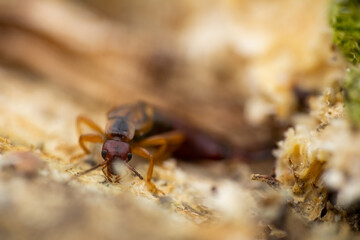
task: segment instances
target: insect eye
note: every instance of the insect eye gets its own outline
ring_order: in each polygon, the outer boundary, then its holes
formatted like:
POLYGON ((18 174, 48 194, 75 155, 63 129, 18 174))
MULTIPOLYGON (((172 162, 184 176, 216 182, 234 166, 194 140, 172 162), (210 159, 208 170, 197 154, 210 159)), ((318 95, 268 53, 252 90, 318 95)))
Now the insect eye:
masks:
POLYGON ((107 154, 107 150, 102 150, 101 154, 104 159, 105 159, 107 154))
POLYGON ((128 161, 130 161, 132 157, 132 153, 128 153, 128 154, 127 158, 128 156, 128 161))

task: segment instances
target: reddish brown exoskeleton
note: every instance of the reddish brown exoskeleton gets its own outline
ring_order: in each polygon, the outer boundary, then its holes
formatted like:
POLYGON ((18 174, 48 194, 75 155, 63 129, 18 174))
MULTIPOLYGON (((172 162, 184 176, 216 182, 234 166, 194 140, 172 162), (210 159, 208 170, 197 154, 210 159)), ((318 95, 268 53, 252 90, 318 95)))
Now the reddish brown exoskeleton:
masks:
POLYGON ((165 116, 148 104, 141 102, 133 104, 123 105, 114 108, 108 112, 108 122, 104 132, 96 123, 86 117, 82 116, 77 118, 77 128, 80 135, 79 140, 79 144, 84 151, 84 155, 90 152, 84 142, 103 143, 101 155, 105 161, 96 166, 80 174, 81 175, 101 167, 105 176, 110 182, 117 181, 116 174, 112 168, 112 162, 119 160, 123 161, 125 165, 141 179, 144 179, 129 163, 133 153, 150 161, 146 180, 150 187, 156 188, 151 182, 152 174, 155 161, 161 159, 168 153, 172 153, 176 156, 187 159, 191 158, 214 159, 220 159, 228 157, 230 153, 227 147, 211 138, 199 131, 190 128, 177 119, 165 116), (84 123, 94 130, 97 134, 83 134, 80 126, 84 123), (145 148, 156 147, 156 151, 153 155, 145 148))

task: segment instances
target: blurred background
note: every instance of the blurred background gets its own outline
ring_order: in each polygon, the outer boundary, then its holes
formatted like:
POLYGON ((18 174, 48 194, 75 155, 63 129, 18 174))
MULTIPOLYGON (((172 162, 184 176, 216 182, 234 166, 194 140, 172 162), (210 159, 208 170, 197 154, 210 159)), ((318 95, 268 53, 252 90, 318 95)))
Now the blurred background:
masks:
MULTIPOLYGON (((39 177, 32 180, 0 170, 0 239, 85 239, 117 239, 120 233, 126 239, 259 239, 259 235, 271 232, 265 223, 268 216, 275 216, 272 221, 287 211, 283 199, 277 196, 263 203, 268 212, 255 203, 249 181, 250 172, 272 174, 274 159, 271 152, 295 118, 308 113, 308 98, 319 94, 344 76, 344 63, 332 43, 332 36, 328 21, 328 0, 292 0, 180 0, 176 1, 156 0, 137 1, 125 0, 47 0, 0 0, 0 136, 10 140, 0 139, 0 163, 7 159, 5 152, 24 150, 21 146, 35 154, 47 163, 39 177), (74 121, 79 114, 85 114, 102 126, 106 123, 106 112, 115 105, 134 102, 144 100, 223 140, 241 149, 267 152, 271 162, 251 172, 247 166, 218 163, 210 167, 210 178, 202 166, 186 165, 180 170, 173 161, 165 167, 155 169, 154 183, 169 191, 169 196, 157 198, 145 191, 140 182, 131 178, 123 184, 106 185, 99 174, 84 176, 83 182, 68 183, 68 178, 76 173, 69 170, 69 158, 80 152, 74 121), (134 194, 123 194, 125 184, 134 194)), ((303 237, 302 226, 294 220, 298 235, 303 237)), ((139 167, 141 171, 146 172, 147 163, 139 167)))
POLYGON ((317 94, 342 74, 342 64, 333 52, 327 16, 327 1, 269 1, 260 0, 192 1, 184 0, 173 2, 159 0, 141 1, 113 0, 104 2, 95 0, 73 1, 44 1, 28 0, 24 1, 2 0, 0 4, 0 64, 2 69, 23 74, 27 78, 36 79, 50 88, 65 92, 77 100, 104 113, 112 106, 141 99, 178 114, 194 124, 234 144, 251 149, 272 147, 282 134, 279 130, 287 126, 293 113, 307 110, 303 99, 312 94, 317 94))

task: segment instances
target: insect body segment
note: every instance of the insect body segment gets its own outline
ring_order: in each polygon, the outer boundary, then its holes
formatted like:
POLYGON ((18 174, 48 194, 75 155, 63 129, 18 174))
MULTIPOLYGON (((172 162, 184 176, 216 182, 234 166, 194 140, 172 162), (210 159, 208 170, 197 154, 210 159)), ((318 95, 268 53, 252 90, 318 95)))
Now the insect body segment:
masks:
POLYGON ((131 105, 124 105, 114 108, 108 112, 108 119, 109 121, 106 128, 106 135, 119 135, 128 139, 131 140, 136 136, 142 136, 149 132, 153 128, 153 123, 154 111, 152 107, 147 104, 143 102, 139 102, 131 105))
POLYGON ((118 137, 124 141, 130 141, 133 139, 135 132, 135 125, 130 122, 125 118, 112 118, 114 119, 109 119, 108 123, 106 126, 105 134, 107 138, 111 138, 118 137))

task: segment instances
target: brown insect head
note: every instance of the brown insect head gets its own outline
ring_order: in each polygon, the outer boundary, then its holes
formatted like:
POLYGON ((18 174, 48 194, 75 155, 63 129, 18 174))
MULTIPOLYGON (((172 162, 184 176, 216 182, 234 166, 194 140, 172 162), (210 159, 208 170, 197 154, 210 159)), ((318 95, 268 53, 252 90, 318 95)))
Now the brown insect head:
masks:
POLYGON ((125 166, 130 170, 142 180, 143 180, 143 178, 140 173, 135 170, 132 166, 128 164, 132 157, 131 148, 129 143, 121 141, 120 139, 109 139, 104 142, 101 154, 105 161, 106 162, 111 162, 114 160, 120 159, 124 161, 125 166))
POLYGON ((126 142, 124 142, 120 140, 106 140, 103 145, 101 154, 105 161, 109 160, 111 161, 117 159, 121 159, 126 162, 130 161, 132 156, 131 151, 130 144, 126 142))

